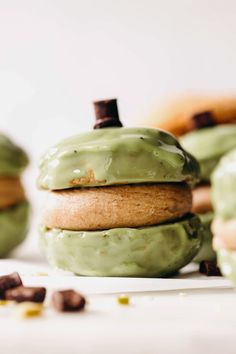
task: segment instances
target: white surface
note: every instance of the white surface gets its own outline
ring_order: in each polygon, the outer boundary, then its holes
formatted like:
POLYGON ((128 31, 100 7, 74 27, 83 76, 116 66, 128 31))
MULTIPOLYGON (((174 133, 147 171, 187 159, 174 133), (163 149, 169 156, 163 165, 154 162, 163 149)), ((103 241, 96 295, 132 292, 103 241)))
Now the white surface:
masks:
POLYGON ((15 259, 0 260, 0 275, 18 270, 21 274, 26 285, 45 285, 48 290, 47 307, 42 317, 28 320, 20 320, 15 317, 14 307, 0 307, 0 339, 1 353, 8 354, 36 354, 43 353, 54 354, 74 353, 129 354, 179 353, 183 354, 214 353, 219 354, 225 351, 229 354, 235 353, 236 305, 236 293, 228 281, 219 277, 206 277, 195 271, 196 265, 190 265, 176 278, 169 279, 101 278, 77 277, 65 272, 54 271, 35 253, 29 252, 29 247, 24 247, 15 259), (89 303, 85 312, 76 314, 64 314, 56 313, 50 306, 50 296, 53 289, 73 288, 85 293, 89 303), (128 293, 130 298, 130 306, 122 306, 117 303, 117 293, 128 293), (44 273, 48 275, 38 275, 44 273))

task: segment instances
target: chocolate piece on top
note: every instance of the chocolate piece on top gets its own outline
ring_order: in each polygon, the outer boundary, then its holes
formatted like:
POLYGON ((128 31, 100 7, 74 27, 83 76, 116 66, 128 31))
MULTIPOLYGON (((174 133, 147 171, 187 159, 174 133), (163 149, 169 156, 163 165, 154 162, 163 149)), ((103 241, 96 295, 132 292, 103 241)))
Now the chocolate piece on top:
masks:
POLYGON ((117 100, 115 99, 108 99, 110 100, 106 100, 98 101, 94 102, 94 106, 96 118, 96 121, 93 128, 96 129, 104 128, 109 127, 121 127, 123 126, 119 119, 119 116, 117 104, 117 100))
POLYGON ((5 299, 10 300, 18 302, 32 302, 41 303, 44 301, 46 294, 46 289, 43 287, 29 287, 19 286, 19 287, 12 289, 7 290, 5 293, 5 299))
POLYGON ((52 303, 55 309, 61 312, 73 312, 82 310, 85 306, 86 302, 85 298, 74 290, 64 290, 62 291, 57 291, 53 293, 52 298, 52 303))
POLYGON ((15 288, 21 285, 22 285, 22 281, 18 273, 16 272, 13 273, 8 275, 0 276, 0 299, 5 299, 5 292, 9 289, 15 288))
POLYGON ((193 115, 190 120, 189 125, 190 130, 200 129, 203 128, 210 127, 216 125, 213 114, 211 111, 207 111, 203 112, 200 112, 193 115))
POLYGON ((222 276, 220 269, 217 266, 217 265, 216 261, 202 261, 200 264, 199 268, 199 272, 206 275, 207 276, 222 276))

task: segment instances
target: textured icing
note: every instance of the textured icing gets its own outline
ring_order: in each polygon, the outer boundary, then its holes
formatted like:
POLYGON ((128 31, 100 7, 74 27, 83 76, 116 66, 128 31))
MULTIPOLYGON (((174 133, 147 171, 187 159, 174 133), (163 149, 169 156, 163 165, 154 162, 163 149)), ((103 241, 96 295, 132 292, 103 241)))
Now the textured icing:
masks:
POLYGON ((100 129, 68 138, 49 150, 41 160, 40 167, 40 175, 38 180, 38 184, 41 188, 52 189, 62 189, 74 187, 89 186, 95 186, 149 182, 179 182, 186 181, 191 183, 196 181, 199 171, 199 167, 195 159, 183 150, 175 138, 167 133, 156 129, 138 128, 109 128, 105 129, 100 129))
POLYGON ((23 241, 26 235, 28 226, 29 208, 28 202, 23 202, 9 209, 1 210, 0 213, 0 257, 4 257, 18 245, 23 241))
POLYGON ((26 154, 21 148, 16 145, 9 139, 4 135, 0 133, 0 176, 16 176, 20 174, 26 166, 28 163, 28 158, 26 154))
POLYGON ((201 172, 201 178, 204 180, 209 180, 212 172, 216 166, 222 156, 234 148, 236 148, 236 124, 232 125, 221 125, 213 127, 207 128, 202 129, 194 131, 183 136, 180 140, 182 146, 196 158, 200 164, 201 172))
POLYGON ((79 274, 91 276, 154 276, 158 277, 167 275, 175 272, 190 262, 197 253, 200 247, 202 234, 203 230, 198 216, 190 216, 184 220, 173 223, 156 226, 140 228, 120 228, 101 231, 92 231, 84 232, 55 229, 50 230, 45 227, 41 227, 41 246, 48 260, 53 266, 79 274))
POLYGON ((234 150, 223 157, 214 172, 212 176, 212 200, 215 212, 217 216, 225 220, 236 218, 236 150, 234 150))
POLYGON ((205 260, 212 261, 210 260, 215 260, 216 256, 216 254, 212 246, 212 240, 213 236, 211 230, 211 224, 213 220, 214 215, 212 211, 204 214, 198 214, 203 226, 203 238, 202 245, 197 255, 194 259, 195 262, 200 262, 205 260))

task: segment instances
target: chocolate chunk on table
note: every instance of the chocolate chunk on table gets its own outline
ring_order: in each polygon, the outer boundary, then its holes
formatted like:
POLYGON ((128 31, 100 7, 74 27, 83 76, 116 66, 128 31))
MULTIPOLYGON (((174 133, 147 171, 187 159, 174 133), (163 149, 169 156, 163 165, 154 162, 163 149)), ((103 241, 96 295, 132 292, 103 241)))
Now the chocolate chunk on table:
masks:
POLYGON ((208 276, 222 276, 220 269, 217 266, 217 265, 216 261, 202 261, 200 264, 199 268, 199 272, 208 276))
POLYGON ((96 121, 94 125, 94 129, 97 129, 109 127, 122 127, 122 124, 119 119, 119 116, 117 104, 117 100, 115 99, 108 99, 110 100, 106 100, 98 101, 94 102, 94 107, 95 111, 96 121))
POLYGON ((10 300, 18 302, 32 302, 41 303, 44 301, 46 294, 46 289, 43 287, 29 287, 19 286, 19 287, 12 289, 7 290, 5 293, 5 298, 6 300, 10 300))
POLYGON ((16 272, 13 273, 8 275, 0 276, 0 299, 5 299, 5 292, 9 289, 15 288, 21 285, 22 285, 22 281, 18 273, 16 272))
POLYGON ((214 117, 211 111, 207 111, 203 112, 200 112, 193 115, 190 120, 189 125, 190 130, 192 130, 204 128, 214 126, 216 125, 216 123, 214 119, 214 117))
POLYGON ((85 306, 86 302, 85 298, 82 295, 75 291, 70 289, 70 290, 57 291, 53 293, 52 298, 52 303, 55 309, 61 312, 73 312, 82 310, 85 306))

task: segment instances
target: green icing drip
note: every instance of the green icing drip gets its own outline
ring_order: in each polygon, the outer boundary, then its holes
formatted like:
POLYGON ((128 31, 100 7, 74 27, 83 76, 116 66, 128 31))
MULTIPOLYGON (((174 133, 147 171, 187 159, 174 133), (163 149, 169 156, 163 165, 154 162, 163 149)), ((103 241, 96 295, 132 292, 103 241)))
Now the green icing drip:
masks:
POLYGON ((202 231, 202 226, 198 217, 193 215, 183 220, 178 222, 143 228, 120 228, 101 231, 74 231, 55 229, 50 230, 45 227, 41 227, 40 232, 40 238, 41 246, 49 262, 54 266, 78 274, 92 276, 116 276, 159 277, 174 273, 190 262, 197 253, 201 245, 202 231))
POLYGON ((236 124, 232 125, 220 125, 213 127, 196 130, 192 132, 187 134, 180 139, 182 146, 195 157, 198 161, 200 165, 201 172, 201 176, 202 180, 208 181, 214 169, 222 156, 234 148, 236 148, 236 124))
POLYGON ((236 218, 236 150, 234 150, 223 157, 214 172, 212 176, 212 200, 215 212, 217 216, 225 220, 232 219, 236 218))
POLYGON ((23 202, 8 209, 0 210, 0 257, 4 257, 24 240, 27 232, 28 226, 29 210, 29 206, 28 202, 23 202))
POLYGON ((21 148, 17 146, 9 139, 4 135, 0 133, 0 176, 16 176, 20 174, 27 165, 28 163, 28 158, 26 154, 21 148))
POLYGON ((194 259, 195 262, 200 262, 205 260, 212 261, 210 260, 215 260, 216 256, 216 254, 212 247, 212 240, 213 236, 211 230, 211 224, 213 220, 214 216, 213 212, 207 212, 209 213, 202 214, 198 214, 203 226, 203 240, 202 245, 197 255, 194 259))
POLYGON ((83 182, 79 184, 74 181, 73 187, 90 186, 95 186, 149 182, 179 182, 186 181, 190 183, 195 183, 198 178, 199 170, 198 164, 194 158, 183 150, 177 141, 172 135, 155 129, 139 128, 108 128, 95 130, 88 133, 82 134, 66 139, 56 146, 50 149, 41 160, 40 167, 40 175, 38 180, 38 184, 41 188, 52 189, 63 189, 72 187, 72 180, 84 178, 83 182), (95 180, 91 181, 86 180, 86 177, 92 170, 95 180))

